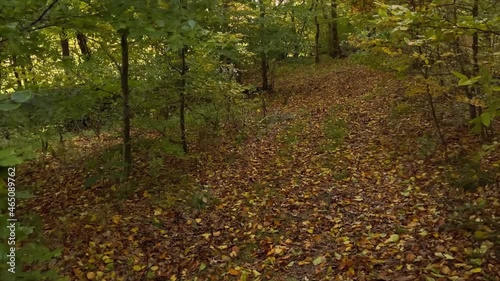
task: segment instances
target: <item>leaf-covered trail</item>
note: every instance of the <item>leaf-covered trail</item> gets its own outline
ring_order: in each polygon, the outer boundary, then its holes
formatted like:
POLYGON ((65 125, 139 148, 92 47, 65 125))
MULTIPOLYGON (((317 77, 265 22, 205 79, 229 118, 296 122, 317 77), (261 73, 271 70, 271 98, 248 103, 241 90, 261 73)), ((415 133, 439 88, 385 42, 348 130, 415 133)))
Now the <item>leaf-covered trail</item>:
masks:
MULTIPOLYGON (((252 130, 240 144, 225 143, 198 158, 195 166, 170 161, 171 168, 178 164, 182 173, 189 171, 194 182, 185 184, 199 187, 200 192, 191 199, 200 210, 185 209, 176 207, 184 202, 164 193, 166 182, 176 175, 162 174, 156 177, 148 176, 147 160, 136 159, 136 176, 140 183, 126 199, 115 199, 121 189, 106 187, 85 189, 78 183, 84 181, 85 173, 81 166, 64 169, 56 166, 31 177, 44 184, 31 208, 42 214, 45 234, 54 245, 64 247, 61 259, 54 264, 73 280, 142 280, 142 276, 151 275, 156 280, 477 280, 495 280, 500 269, 494 246, 488 239, 477 240, 491 231, 485 223, 479 235, 450 227, 455 211, 465 202, 486 201, 485 214, 498 216, 499 203, 497 198, 484 194, 463 195, 450 193, 438 160, 420 160, 416 157, 418 145, 415 141, 421 130, 432 131, 427 117, 416 114, 397 119, 391 117, 391 106, 401 98, 400 82, 386 74, 342 61, 336 65, 310 66, 278 77, 278 94, 292 94, 286 105, 277 100, 268 106, 267 117, 260 122, 260 127, 252 130)), ((178 177, 181 187, 186 177, 178 177)))
MULTIPOLYGON (((235 151, 237 160, 215 170, 208 169, 204 184, 212 186, 220 203, 208 223, 220 228, 222 240, 212 236, 207 239, 215 243, 214 248, 229 246, 225 254, 231 256, 231 246, 241 251, 255 246, 248 261, 229 262, 233 276, 254 270, 274 280, 321 280, 351 280, 414 280, 425 277, 481 280, 476 276, 478 265, 468 265, 463 255, 472 242, 457 239, 451 232, 440 232, 447 215, 442 210, 446 203, 446 195, 431 185, 434 179, 441 177, 440 171, 415 158, 415 144, 405 130, 390 124, 390 104, 398 98, 400 83, 387 75, 357 66, 345 66, 335 71, 320 73, 305 83, 302 79, 285 78, 283 91, 296 91, 286 106, 276 106, 270 114, 279 122, 269 126, 264 134, 251 139, 235 151), (285 116, 285 121, 279 124, 280 116, 285 116)), ((495 276, 498 268, 494 262, 490 266, 488 274, 495 276)), ((220 257, 211 261, 215 264, 226 262, 220 257)), ((216 167, 213 162, 206 167, 216 167)))

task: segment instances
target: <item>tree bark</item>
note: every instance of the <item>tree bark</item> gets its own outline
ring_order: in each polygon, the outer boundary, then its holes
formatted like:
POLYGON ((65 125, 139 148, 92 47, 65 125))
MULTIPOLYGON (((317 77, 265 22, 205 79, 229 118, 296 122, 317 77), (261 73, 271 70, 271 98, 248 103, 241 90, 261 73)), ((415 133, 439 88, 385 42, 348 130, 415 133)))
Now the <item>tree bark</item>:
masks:
POLYGON ((70 57, 70 52, 69 41, 66 33, 63 29, 63 31, 61 34, 61 38, 60 40, 62 52, 62 56, 63 60, 69 59, 70 57))
POLYGON ((330 56, 333 58, 338 58, 342 57, 342 50, 340 46, 340 40, 338 32, 338 28, 337 19, 338 21, 337 5, 336 0, 332 0, 331 3, 331 22, 329 25, 330 31, 329 29, 330 52, 330 56))
POLYGON ((17 60, 17 56, 15 55, 14 54, 11 58, 11 64, 13 68, 14 72, 14 75, 16 79, 17 83, 19 89, 23 87, 23 83, 18 71, 16 69, 18 65, 17 60))
MULTIPOLYGON (((264 51, 260 54, 261 58, 261 70, 262 84, 261 86, 262 90, 266 91, 271 90, 270 87, 268 77, 268 60, 267 55, 264 51)), ((265 11, 264 2, 263 0, 259 0, 259 6, 260 16, 261 22, 259 27, 260 29, 260 34, 261 38, 264 36, 264 25, 263 21, 265 17, 265 11)), ((263 43, 261 39, 261 44, 263 43)))
POLYGON ((122 57, 121 74, 120 72, 121 80, 121 85, 123 104, 123 112, 122 116, 123 124, 123 140, 123 161, 125 164, 123 172, 124 180, 130 176, 132 164, 131 141, 131 136, 130 132, 131 128, 131 119, 130 100, 129 77, 129 51, 128 34, 128 30, 126 30, 121 32, 121 49, 122 57))
MULTIPOLYGON (((473 70, 473 77, 479 76, 479 64, 478 60, 479 50, 479 35, 477 31, 475 31, 472 36, 472 48, 473 70)), ((479 0, 474 0, 473 4, 472 15, 475 22, 479 15, 479 0)), ((477 98, 481 95, 481 87, 475 84, 473 88, 474 94, 477 98)), ((481 131, 481 137, 484 142, 486 139, 486 133, 485 128, 482 122, 480 123, 481 131)), ((475 108, 476 110, 476 115, 482 115, 482 109, 479 105, 475 108)))
POLYGON ((181 140, 182 146, 184 153, 188 153, 188 149, 186 133, 185 115, 186 101, 186 97, 185 93, 186 89, 186 75, 188 70, 186 63, 186 51, 188 47, 184 46, 181 51, 181 59, 182 63, 181 68, 181 73, 180 71, 181 76, 179 93, 180 99, 180 112, 179 110, 180 118, 180 126, 181 140))
POLYGON ((87 38, 83 33, 79 32, 77 32, 76 36, 79 47, 82 54, 86 60, 90 59, 91 55, 91 51, 87 43, 87 38))
POLYGON ((316 28, 315 39, 315 63, 319 63, 320 62, 319 51, 319 47, 320 31, 320 27, 317 14, 318 10, 318 0, 316 0, 315 3, 315 7, 314 12, 315 10, 314 20, 316 28))
POLYGON ((261 87, 263 91, 267 91, 270 90, 268 75, 268 69, 269 67, 266 55, 264 54, 263 53, 261 60, 261 71, 262 83, 262 87, 261 87))

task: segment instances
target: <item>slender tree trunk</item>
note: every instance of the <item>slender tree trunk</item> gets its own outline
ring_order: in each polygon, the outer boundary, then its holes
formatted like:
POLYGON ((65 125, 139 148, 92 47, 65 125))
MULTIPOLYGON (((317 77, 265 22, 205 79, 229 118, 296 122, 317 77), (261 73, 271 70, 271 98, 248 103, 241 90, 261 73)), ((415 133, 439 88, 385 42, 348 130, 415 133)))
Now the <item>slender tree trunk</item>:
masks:
POLYGON ((70 58, 70 52, 69 41, 66 32, 63 30, 61 34, 61 38, 60 40, 62 52, 62 56, 63 60, 66 60, 70 58))
POLYGON ((84 57, 85 61, 86 60, 90 59, 91 55, 91 51, 89 47, 88 48, 87 38, 83 33, 79 32, 76 35, 78 44, 81 52, 84 57))
MULTIPOLYGON (((473 70, 473 77, 478 76, 479 74, 479 65, 478 61, 479 49, 479 35, 477 31, 472 34, 472 48, 473 70)), ((475 22, 479 15, 479 0, 474 0, 473 4, 472 15, 475 22)), ((473 89, 475 97, 481 97, 481 91, 480 86, 474 85, 473 89)), ((481 129, 481 137, 483 141, 486 140, 486 136, 485 129, 482 123, 480 123, 481 129)), ((476 114, 479 113, 479 117, 482 113, 482 109, 479 105, 476 109, 476 114)))
POLYGON ((267 91, 270 90, 268 75, 268 69, 269 67, 266 55, 264 54, 262 54, 261 63, 261 69, 262 85, 262 89, 263 91, 267 91))
POLYGON ((17 62, 17 56, 15 55, 13 55, 11 59, 11 64, 13 68, 14 72, 14 75, 16 79, 17 83, 19 89, 23 87, 23 83, 21 78, 20 77, 19 72, 17 70, 18 63, 17 62))
POLYGON ((342 50, 340 46, 340 40, 338 32, 338 26, 337 19, 338 21, 337 5, 336 0, 332 0, 331 3, 331 22, 329 25, 330 31, 329 29, 330 52, 330 56, 333 58, 338 58, 342 57, 342 50))
POLYGON ((181 68, 181 76, 179 93, 180 99, 180 112, 179 110, 180 118, 180 126, 181 140, 182 146, 184 153, 188 153, 188 149, 186 133, 185 115, 186 99, 185 95, 186 87, 186 73, 187 75, 186 55, 187 47, 184 46, 181 51, 181 59, 182 63, 181 68))
POLYGON ((318 10, 318 0, 316 0, 315 3, 315 7, 314 12, 315 10, 314 20, 316 29, 315 38, 315 63, 319 63, 320 61, 319 52, 319 48, 320 30, 320 25, 319 23, 317 14, 318 10))
MULTIPOLYGON (((70 51, 69 40, 67 34, 64 29, 63 29, 60 35, 61 36, 60 40, 62 55, 62 60, 63 62, 70 61, 71 59, 70 55, 70 51)), ((65 67, 64 66, 64 71, 67 77, 71 73, 68 71, 70 70, 65 67)))
POLYGON ((425 68, 424 73, 424 77, 426 81, 426 93, 432 118, 435 125, 437 134, 444 148, 445 157, 446 159, 448 158, 447 151, 447 144, 440 125, 437 115, 435 107, 429 84, 427 82, 428 76, 429 78, 428 72, 428 68, 425 68))
MULTIPOLYGON (((464 58, 467 56, 466 52, 463 52, 460 46, 459 38, 457 37, 454 42, 455 51, 457 55, 457 62, 460 68, 462 74, 469 76, 471 74, 467 70, 465 66, 469 64, 468 59, 464 58)), ((457 26, 458 20, 458 7, 457 0, 453 0, 453 24, 457 26)), ((475 106, 469 103, 468 108, 469 113, 469 117, 471 120, 476 118, 477 115, 475 106)), ((468 99, 470 100, 474 97, 474 93, 472 91, 469 87, 465 87, 464 91, 468 99)))
MULTIPOLYGON (((291 30, 293 35, 295 36, 299 35, 298 34, 296 27, 295 18, 295 14, 293 10, 291 12, 291 23, 292 27, 291 30)), ((293 57, 295 58, 299 57, 299 46, 298 42, 295 42, 293 45, 293 57)))
POLYGON ((130 132, 131 128, 131 117, 130 100, 129 77, 129 51, 128 34, 128 30, 122 31, 121 38, 122 66, 121 67, 121 85, 123 104, 123 113, 122 117, 123 121, 123 161, 125 164, 123 172, 124 180, 130 176, 132 164, 131 141, 131 136, 130 132))
MULTIPOLYGON (((268 60, 267 56, 265 52, 260 53, 261 59, 261 69, 262 85, 261 89, 265 91, 270 90, 270 87, 268 79, 268 60)), ((259 6, 260 16, 261 22, 259 27, 260 29, 260 33, 261 41, 265 33, 264 29, 264 25, 265 11, 264 2, 263 0, 259 0, 259 6)), ((261 43, 262 45, 262 40, 261 43)))

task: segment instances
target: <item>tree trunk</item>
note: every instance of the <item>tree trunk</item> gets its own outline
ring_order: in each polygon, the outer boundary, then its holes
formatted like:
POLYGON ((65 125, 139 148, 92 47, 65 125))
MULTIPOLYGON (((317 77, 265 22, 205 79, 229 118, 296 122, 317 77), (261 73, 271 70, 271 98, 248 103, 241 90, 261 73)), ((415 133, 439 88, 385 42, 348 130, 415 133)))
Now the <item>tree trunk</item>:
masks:
POLYGON ((269 67, 267 59, 265 54, 263 54, 261 60, 261 69, 262 85, 262 89, 263 91, 267 91, 271 89, 270 88, 268 77, 268 69, 269 67))
POLYGON ((20 77, 19 72, 17 70, 18 63, 17 62, 17 56, 15 55, 13 55, 11 59, 11 64, 13 68, 14 72, 14 75, 16 79, 18 87, 18 89, 21 89, 23 87, 23 83, 21 78, 20 77))
POLYGON ((319 47, 320 31, 320 27, 317 14, 318 10, 318 4, 317 0, 316 0, 315 5, 316 6, 314 10, 315 10, 314 20, 316 28, 315 39, 315 63, 319 63, 320 62, 319 51, 319 47))
POLYGON ((91 55, 91 51, 87 43, 87 38, 83 33, 79 32, 76 35, 78 44, 81 52, 84 57, 86 60, 90 59, 91 55))
MULTIPOLYGON (((467 57, 467 52, 464 52, 460 46, 459 37, 457 37, 453 43, 455 50, 458 65, 459 65, 462 74, 468 76, 471 74, 466 70, 466 65, 469 65, 469 60, 465 58, 467 57)), ((458 7, 457 0, 453 0, 453 24, 456 25, 458 24, 458 7)), ((476 113, 476 107, 469 103, 468 108, 469 113, 469 117, 471 120, 476 118, 477 114, 476 113)), ((464 91, 468 99, 470 100, 474 97, 474 93, 469 87, 465 87, 464 91)))
POLYGON ((332 0, 331 5, 331 22, 329 25, 330 31, 329 29, 330 52, 330 56, 333 58, 338 58, 342 57, 342 50, 340 46, 340 41, 338 31, 338 26, 337 22, 338 18, 337 9, 337 5, 336 0, 332 0))
POLYGON ((180 99, 180 112, 179 110, 180 118, 180 126, 181 140, 182 146, 184 153, 188 153, 188 149, 186 133, 185 115, 186 99, 185 93, 186 89, 186 76, 187 72, 186 57, 186 51, 187 47, 184 46, 181 51, 181 58, 182 62, 181 69, 181 76, 179 93, 180 99))
MULTIPOLYGON (((475 31, 472 36, 472 47, 471 45, 472 50, 473 70, 472 77, 475 77, 479 75, 479 65, 478 61, 479 47, 479 35, 477 31, 475 31)), ((479 0, 474 0, 472 14, 474 21, 476 21, 478 17, 479 13, 479 0)), ((479 86, 475 85, 473 87, 474 96, 479 97, 481 90, 479 86)), ((484 141, 485 139, 484 126, 480 122, 481 130, 481 136, 484 141)), ((476 116, 477 112, 482 113, 482 109, 476 106, 476 116)))
MULTIPOLYGON (((270 90, 270 87, 268 79, 268 60, 267 55, 264 51, 260 54, 261 58, 261 74, 262 82, 261 89, 265 91, 270 90)), ((264 2, 263 0, 259 0, 259 4, 260 18, 261 20, 259 28, 261 41, 264 35, 264 25, 263 21, 265 17, 265 11, 264 2)), ((261 42, 262 45, 262 40, 261 42)))
POLYGON ((121 85, 123 104, 123 113, 122 117, 123 123, 123 161, 125 164, 123 172, 124 179, 128 178, 130 175, 132 163, 131 144, 131 136, 130 132, 131 128, 131 112, 130 107, 129 72, 129 51, 128 34, 128 30, 124 30, 126 31, 122 31, 121 37, 121 41, 122 63, 120 77, 121 75, 121 85))
POLYGON ((70 53, 69 40, 68 40, 66 32, 63 31, 61 34, 61 40, 60 40, 62 52, 62 56, 63 60, 69 59, 70 57, 70 53))

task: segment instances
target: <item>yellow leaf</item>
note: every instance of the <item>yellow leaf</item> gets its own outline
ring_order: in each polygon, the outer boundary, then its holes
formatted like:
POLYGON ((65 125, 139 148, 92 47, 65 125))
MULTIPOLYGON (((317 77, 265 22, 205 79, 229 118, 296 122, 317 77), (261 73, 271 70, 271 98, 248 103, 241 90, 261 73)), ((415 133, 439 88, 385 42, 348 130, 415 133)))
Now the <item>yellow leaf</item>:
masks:
POLYGON ((162 209, 160 208, 158 208, 154 210, 154 214, 155 216, 163 214, 162 213, 162 209))
POLYGON ((385 242, 385 243, 394 242, 392 243, 397 243, 400 239, 399 235, 398 234, 394 234, 390 236, 385 242))
POLYGON ((157 266, 152 266, 151 269, 152 271, 156 271, 160 268, 157 266))
POLYGON ((112 221, 116 224, 118 224, 120 222, 121 218, 121 216, 119 215, 115 215, 112 217, 112 221))
POLYGON ((240 271, 232 268, 230 269, 229 269, 228 273, 234 276, 236 276, 240 274, 240 271))
POLYGON ((252 270, 252 273, 255 275, 253 276, 257 276, 256 277, 261 275, 261 273, 256 270, 252 270))
POLYGON ((471 270, 468 272, 475 273, 479 273, 483 270, 480 268, 475 268, 471 270))
POLYGON ((147 192, 149 191, 144 191, 143 196, 145 198, 149 198, 152 196, 147 192))
POLYGON ((198 218, 194 220, 198 223, 201 223, 202 221, 202 219, 200 218, 198 218))
POLYGON ((281 248, 274 248, 274 252, 275 254, 279 254, 283 252, 283 249, 281 248))
POLYGON ((95 279, 96 275, 95 272, 88 272, 86 275, 87 279, 91 280, 95 279))
POLYGON ((474 238, 481 239, 485 239, 487 238, 489 234, 487 232, 481 231, 475 231, 474 236, 476 237, 474 238))
POLYGON ((164 10, 168 9, 169 8, 169 4, 166 1, 160 0, 157 1, 159 7, 164 10))
POLYGON ((301 265, 305 265, 311 263, 309 261, 305 260, 301 261, 299 261, 298 264, 301 265))
POLYGON ((172 275, 170 278, 171 281, 176 281, 177 279, 176 275, 172 275))
POLYGON ((142 267, 138 265, 134 265, 136 266, 133 266, 133 270, 138 271, 139 271, 143 268, 142 267))
POLYGON ((133 227, 131 230, 131 232, 136 233, 137 233, 137 232, 139 228, 137 227, 133 227))
POLYGON ((441 269, 441 273, 445 275, 451 274, 450 273, 451 271, 449 267, 447 266, 443 266, 441 269))
POLYGON ((311 234, 315 233, 314 232, 314 228, 310 228, 306 230, 308 231, 307 232, 311 234))

